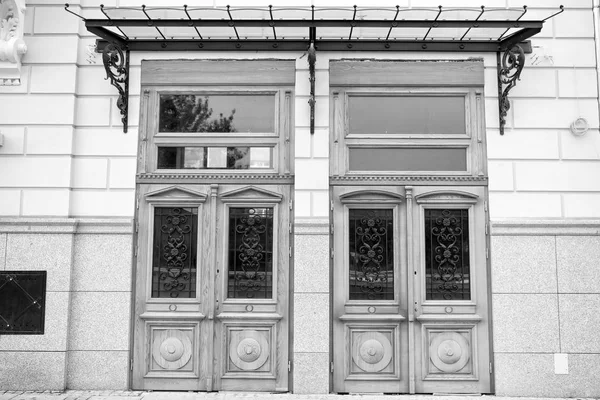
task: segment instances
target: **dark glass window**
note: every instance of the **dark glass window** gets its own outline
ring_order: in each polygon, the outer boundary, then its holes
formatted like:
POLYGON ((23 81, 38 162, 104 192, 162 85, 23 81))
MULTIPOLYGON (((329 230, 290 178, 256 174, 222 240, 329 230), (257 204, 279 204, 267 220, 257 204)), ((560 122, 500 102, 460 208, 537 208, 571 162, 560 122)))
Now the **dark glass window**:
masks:
POLYGON ((349 274, 350 300, 394 300, 394 265, 393 209, 349 209, 349 274))
POLYGON ((230 208, 229 213, 228 273, 228 298, 272 298, 273 262, 273 208, 260 207, 252 208, 230 208))
POLYGON ((152 298, 196 298, 197 249, 198 227, 198 208, 165 207, 156 207, 154 215, 153 259, 152 278, 152 298))
POLYGON ((158 147, 158 156, 157 169, 163 169, 263 169, 272 167, 272 148, 268 147, 248 147, 239 146, 235 147, 158 147))
POLYGON ((349 97, 348 113, 349 117, 349 132, 357 134, 466 134, 465 115, 465 97, 461 96, 372 96, 364 95, 357 96, 353 95, 349 97))
POLYGON ((349 149, 349 167, 350 171, 467 171, 467 153, 465 148, 435 148, 431 147, 425 148, 378 148, 358 147, 349 149))
POLYGON ((275 95, 252 94, 208 95, 178 94, 164 94, 160 96, 159 121, 159 132, 204 132, 208 133, 215 132, 275 133, 275 95))
POLYGON ((44 320, 46 296, 46 271, 2 271, 0 274, 0 334, 44 334, 44 320))
POLYGON ((425 209, 425 240, 426 262, 426 300, 471 300, 470 288, 469 247, 469 221, 467 209, 425 209))

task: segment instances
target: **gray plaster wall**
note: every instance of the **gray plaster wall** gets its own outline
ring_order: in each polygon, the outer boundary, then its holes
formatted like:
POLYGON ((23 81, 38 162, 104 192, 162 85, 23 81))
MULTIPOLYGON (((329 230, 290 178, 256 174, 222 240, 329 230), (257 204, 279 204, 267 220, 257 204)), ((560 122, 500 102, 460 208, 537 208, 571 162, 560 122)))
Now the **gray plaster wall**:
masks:
POLYGON ((132 225, 130 220, 101 220, 85 221, 73 219, 1 219, 0 224, 0 270, 47 270, 47 286, 45 312, 45 327, 43 335, 0 335, 0 389, 7 390, 118 389, 128 389, 129 334, 131 295, 132 225))
POLYGON ((492 312, 496 394, 504 396, 593 397, 600 397, 600 385, 597 378, 600 373, 600 288, 600 230, 591 224, 525 224, 509 226, 498 222, 492 231, 491 243, 492 287, 492 312), (567 358, 568 374, 561 373, 555 369, 561 366, 561 362, 554 359, 567 358))

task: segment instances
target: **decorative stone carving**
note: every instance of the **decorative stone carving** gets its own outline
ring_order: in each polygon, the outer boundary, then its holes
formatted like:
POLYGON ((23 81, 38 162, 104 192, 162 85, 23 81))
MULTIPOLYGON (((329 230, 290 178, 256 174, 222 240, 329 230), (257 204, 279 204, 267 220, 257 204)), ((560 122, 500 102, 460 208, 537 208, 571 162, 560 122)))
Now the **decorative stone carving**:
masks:
POLYGON ((21 57, 27 52, 27 47, 23 39, 24 12, 26 8, 24 0, 0 0, 0 86, 7 85, 20 85, 21 81, 21 57))

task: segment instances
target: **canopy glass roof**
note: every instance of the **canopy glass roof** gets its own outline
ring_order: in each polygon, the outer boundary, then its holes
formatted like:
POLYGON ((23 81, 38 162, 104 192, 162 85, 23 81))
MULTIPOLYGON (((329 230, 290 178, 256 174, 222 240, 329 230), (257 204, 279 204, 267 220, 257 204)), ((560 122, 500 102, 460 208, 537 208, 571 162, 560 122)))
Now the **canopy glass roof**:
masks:
MULTIPOLYGON (((563 11, 562 7, 554 11, 546 9, 543 15, 540 10, 529 10, 526 6, 519 8, 423 8, 365 8, 361 7, 339 8, 278 8, 274 7, 260 8, 155 7, 100 7, 105 19, 84 19, 87 29, 106 41, 124 45, 130 50, 284 50, 306 50, 308 40, 314 40, 317 50, 393 50, 476 51, 502 51, 536 34, 542 29, 544 21, 563 11)), ((100 42, 100 49, 107 43, 100 42)))

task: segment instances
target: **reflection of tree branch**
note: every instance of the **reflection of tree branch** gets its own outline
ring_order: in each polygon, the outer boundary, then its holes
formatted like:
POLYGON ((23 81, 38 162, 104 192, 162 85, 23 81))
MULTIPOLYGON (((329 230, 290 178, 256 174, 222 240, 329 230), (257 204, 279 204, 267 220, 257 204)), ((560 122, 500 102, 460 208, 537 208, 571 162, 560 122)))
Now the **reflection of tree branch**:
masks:
POLYGON ((209 98, 192 95, 168 95, 160 97, 160 131, 165 132, 236 132, 233 122, 234 116, 236 110, 232 109, 231 114, 226 118, 221 112, 218 118, 210 119, 213 113, 213 109, 209 107, 209 98))

